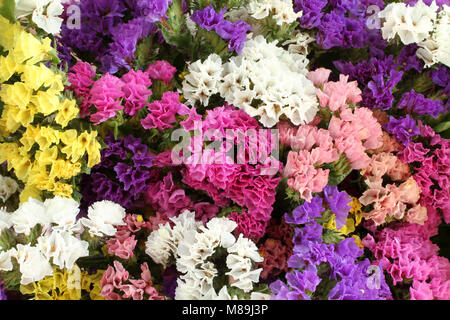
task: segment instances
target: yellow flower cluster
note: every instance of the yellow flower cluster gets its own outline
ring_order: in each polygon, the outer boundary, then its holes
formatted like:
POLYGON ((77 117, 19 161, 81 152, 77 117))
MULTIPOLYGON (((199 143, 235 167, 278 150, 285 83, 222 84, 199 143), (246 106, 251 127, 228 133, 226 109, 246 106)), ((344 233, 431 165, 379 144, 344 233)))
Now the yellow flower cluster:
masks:
POLYGON ((87 166, 92 167, 100 162, 100 144, 97 140, 97 131, 85 131, 80 133, 74 129, 67 129, 68 123, 77 117, 79 112, 76 101, 64 97, 63 74, 48 67, 43 62, 48 61, 52 50, 50 38, 41 40, 22 29, 18 23, 14 24, 0 16, 0 49, 8 55, 0 55, 0 163, 7 161, 9 170, 14 169, 16 176, 26 185, 20 197, 21 202, 27 201, 30 196, 39 199, 43 190, 59 196, 71 197, 73 192, 72 185, 69 180, 81 172, 84 156, 88 156, 87 166))
POLYGON ((81 300, 82 296, 82 291, 89 293, 90 299, 93 300, 104 300, 104 297, 100 296, 101 288, 100 281, 104 272, 103 270, 97 272, 91 275, 89 275, 87 271, 81 271, 79 267, 76 264, 72 270, 61 270, 54 268, 53 276, 48 276, 38 282, 34 282, 27 285, 21 285, 20 292, 25 295, 33 295, 35 300, 81 300))
POLYGON ((348 204, 352 207, 346 220, 346 224, 342 228, 338 230, 336 228, 335 217, 333 214, 332 218, 323 226, 326 228, 337 231, 340 235, 348 235, 355 231, 356 227, 361 223, 362 219, 362 206, 357 198, 352 197, 352 202, 348 204))

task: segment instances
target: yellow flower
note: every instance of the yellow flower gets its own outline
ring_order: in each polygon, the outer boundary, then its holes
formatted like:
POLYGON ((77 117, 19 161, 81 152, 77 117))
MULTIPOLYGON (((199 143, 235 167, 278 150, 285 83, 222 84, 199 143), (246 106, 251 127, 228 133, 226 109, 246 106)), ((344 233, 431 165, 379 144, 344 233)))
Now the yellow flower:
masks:
POLYGON ((34 119, 36 113, 36 109, 29 104, 29 108, 21 109, 19 107, 10 105, 6 105, 4 111, 3 116, 7 113, 6 117, 8 118, 6 122, 7 126, 11 133, 15 132, 18 128, 17 125, 27 127, 34 119), (12 124, 14 128, 17 127, 15 130, 11 127, 12 124))
POLYGON ((357 235, 355 235, 351 236, 355 239, 355 243, 362 249, 364 248, 364 245, 363 245, 361 240, 359 236, 357 235))
POLYGON ((23 149, 28 152, 36 142, 36 139, 40 133, 40 129, 38 127, 28 126, 25 132, 24 132, 20 141, 23 146, 23 149))
POLYGON ((14 39, 13 49, 10 52, 17 63, 24 63, 29 65, 33 65, 45 59, 49 55, 47 54, 51 49, 51 40, 47 38, 42 43, 32 34, 22 30, 14 39))
POLYGON ((67 126, 68 122, 72 120, 78 116, 79 110, 76 106, 76 101, 74 100, 70 100, 66 99, 60 106, 60 110, 57 115, 55 119, 56 123, 60 124, 63 128, 67 126))
POLYGON ((7 136, 6 133, 13 133, 17 131, 20 127, 21 125, 16 119, 16 113, 14 109, 17 108, 19 111, 20 109, 14 106, 6 105, 4 108, 2 115, 3 124, 5 132, 5 136, 7 136))
POLYGON ((26 181, 28 178, 30 174, 33 167, 33 164, 29 157, 16 156, 12 156, 9 160, 15 171, 16 177, 22 181, 26 181))
POLYGON ((54 72, 43 64, 42 63, 38 66, 32 65, 25 66, 23 69, 23 72, 21 76, 22 81, 28 85, 28 86, 34 90, 38 90, 40 87, 44 85, 49 87, 51 83, 52 85, 52 80, 55 76, 54 72))
POLYGON ((19 69, 19 65, 15 62, 11 55, 9 55, 5 57, 4 56, 0 56, 0 83, 2 83, 10 79, 11 76, 19 69))
POLYGON ((81 170, 81 165, 78 161, 74 164, 71 163, 71 162, 60 159, 53 162, 50 173, 50 177, 54 179, 59 178, 65 179, 69 179, 79 174, 81 170))
POLYGON ((58 144, 60 140, 59 138, 60 132, 49 127, 41 127, 39 133, 36 137, 36 142, 38 143, 41 150, 44 150, 50 147, 53 143, 58 144))
POLYGON ((9 20, 0 15, 0 44, 4 49, 8 51, 13 47, 15 40, 17 36, 21 31, 20 25, 19 23, 11 24, 9 20))
MULTIPOLYGON (((60 270, 55 267, 52 276, 48 276, 38 282, 34 282, 27 285, 20 285, 20 292, 25 295, 33 295, 35 300, 80 300, 82 296, 82 291, 90 293, 92 301, 100 293, 99 287, 101 291, 100 280, 104 271, 101 270, 91 276, 85 271, 81 271, 77 265, 74 265, 74 268, 70 270, 60 270)), ((101 297, 96 300, 105 300, 101 297)))
POLYGON ((55 145, 51 147, 44 150, 38 150, 35 155, 36 162, 37 162, 41 165, 49 165, 53 163, 57 159, 58 155, 58 149, 55 145))
POLYGON ((31 101, 37 108, 38 112, 39 112, 45 115, 49 115, 58 110, 60 104, 59 100, 59 96, 52 93, 53 92, 45 91, 38 91, 36 95, 31 96, 31 101))
POLYGON ((8 161, 8 170, 9 172, 12 168, 11 162, 9 160, 11 157, 16 156, 20 156, 17 143, 0 143, 0 163, 5 163, 3 162, 8 161))
POLYGON ((101 155, 100 151, 101 147, 100 143, 98 142, 96 138, 98 133, 96 132, 98 131, 92 131, 90 134, 90 141, 87 147, 88 159, 88 167, 92 168, 94 166, 101 162, 101 155))
POLYGON ((54 185, 54 188, 51 189, 55 196, 59 196, 67 198, 71 198, 72 196, 73 190, 72 185, 60 182, 56 182, 54 185))
POLYGON ((25 84, 21 82, 17 82, 12 85, 6 84, 2 84, 0 92, 0 97, 5 104, 13 105, 18 107, 22 109, 26 108, 26 107, 30 102, 32 94, 32 89, 25 84))
POLYGON ((42 200, 41 195, 41 190, 38 189, 34 186, 27 184, 26 183, 24 190, 21 192, 20 197, 20 204, 21 204, 28 201, 30 197, 38 200, 42 200))

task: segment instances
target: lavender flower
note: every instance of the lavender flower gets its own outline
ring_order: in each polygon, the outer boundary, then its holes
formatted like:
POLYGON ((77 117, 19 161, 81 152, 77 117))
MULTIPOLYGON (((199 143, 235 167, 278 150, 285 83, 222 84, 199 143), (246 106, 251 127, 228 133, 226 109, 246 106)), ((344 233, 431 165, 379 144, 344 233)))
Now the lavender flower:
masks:
POLYGON ((336 215, 335 222, 336 220, 336 227, 339 231, 346 223, 346 219, 351 208, 349 204, 353 201, 351 198, 345 191, 339 192, 337 186, 327 186, 324 190, 325 199, 332 212, 336 215))
POLYGON ((444 113, 444 105, 442 101, 438 100, 427 99, 421 94, 417 94, 413 89, 409 92, 404 94, 398 104, 398 109, 405 109, 405 111, 421 116, 425 115, 429 115, 434 118, 438 118, 439 114, 444 113))
POLYGON ((420 134, 420 130, 417 126, 415 120, 408 115, 404 118, 397 119, 390 117, 389 123, 384 126, 385 130, 390 133, 401 143, 406 146, 410 142, 412 137, 420 134))
POLYGON ((302 205, 294 209, 292 213, 292 216, 288 214, 285 214, 285 222, 292 224, 304 224, 310 222, 312 218, 316 218, 320 217, 322 212, 324 211, 323 205, 323 200, 320 196, 315 196, 310 203, 306 202, 302 205))

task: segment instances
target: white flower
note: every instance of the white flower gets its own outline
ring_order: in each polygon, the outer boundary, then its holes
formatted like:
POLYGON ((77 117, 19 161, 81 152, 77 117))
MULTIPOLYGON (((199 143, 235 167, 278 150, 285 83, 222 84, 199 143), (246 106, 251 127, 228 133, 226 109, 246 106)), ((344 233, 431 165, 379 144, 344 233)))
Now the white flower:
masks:
POLYGON ((252 263, 249 258, 245 258, 235 254, 229 254, 227 257, 226 264, 230 271, 225 274, 231 276, 233 281, 231 285, 241 289, 245 292, 250 292, 253 288, 253 283, 257 283, 259 280, 260 274, 262 271, 262 269, 252 270, 252 263))
POLYGON ((151 257, 155 263, 161 264, 165 267, 169 261, 171 256, 173 252, 173 246, 172 242, 170 238, 170 233, 168 230, 170 227, 168 223, 164 226, 160 226, 160 228, 151 232, 145 244, 145 253, 151 257))
POLYGON ((48 276, 53 275, 53 270, 49 262, 42 253, 37 247, 31 247, 28 243, 28 245, 17 244, 17 260, 20 266, 20 271, 22 275, 20 284, 26 285, 33 282, 38 281, 48 276))
POLYGON ((17 191, 18 187, 18 186, 17 182, 13 179, 9 177, 0 176, 0 199, 4 202, 6 202, 10 197, 12 195, 17 191))
POLYGON ((318 110, 318 103, 316 95, 316 90, 312 82, 305 77, 308 72, 306 68, 309 62, 305 55, 289 52, 277 46, 277 41, 267 43, 263 36, 258 36, 246 42, 241 55, 232 58, 223 67, 222 79, 220 82, 219 93, 228 103, 240 108, 253 117, 260 117, 259 121, 266 127, 272 127, 277 124, 281 116, 285 115, 296 125, 304 124, 313 120, 318 110))
POLYGON ((72 269, 75 263, 80 257, 84 257, 89 255, 88 242, 80 240, 64 231, 53 231, 50 236, 40 236, 37 241, 38 242, 37 246, 48 260, 52 258, 52 263, 62 269, 72 269))
POLYGON ((42 29, 46 32, 52 34, 56 34, 60 32, 61 26, 63 19, 59 17, 63 12, 64 9, 61 3, 65 1, 57 0, 15 0, 16 4, 15 9, 15 14, 16 18, 24 17, 32 14, 32 20, 38 27, 42 29))
MULTIPOLYGON (((17 19, 23 17, 27 16, 33 13, 33 11, 37 8, 38 4, 42 4, 37 2, 39 1, 37 0, 15 0, 15 16, 17 19)), ((48 0, 46 4, 51 0, 48 0)))
POLYGON ((206 106, 208 105, 210 97, 218 92, 218 87, 222 71, 222 62, 220 57, 216 54, 212 54, 202 63, 200 59, 189 66, 189 74, 185 76, 182 89, 184 97, 190 105, 194 106, 196 102, 199 101, 206 106))
POLYGON ((209 236, 212 238, 217 238, 219 241, 218 245, 224 248, 228 248, 234 244, 236 240, 232 233, 237 227, 237 223, 227 218, 213 218, 206 224, 207 228, 201 228, 207 236, 209 236))
POLYGON ((253 300, 271 300, 271 296, 270 294, 266 294, 258 292, 252 292, 251 295, 250 299, 253 300))
POLYGON ((291 53, 296 53, 301 55, 306 56, 310 53, 308 48, 309 44, 315 42, 316 40, 314 37, 306 33, 304 33, 298 30, 295 30, 292 38, 287 40, 283 43, 284 46, 288 45, 288 51, 291 53))
POLYGON ((380 18, 385 19, 382 29, 382 35, 384 39, 389 40, 393 39, 398 34, 402 42, 402 43, 406 45, 423 41, 429 37, 430 33, 433 29, 433 25, 436 19, 437 6, 433 1, 430 6, 428 6, 420 0, 413 6, 408 6, 404 3, 392 3, 388 5, 378 14, 380 18))
POLYGON ((13 248, 7 251, 0 251, 0 271, 10 271, 13 269, 13 265, 11 261, 11 259, 17 255, 17 250, 13 248))
POLYGON ((43 226, 50 224, 50 217, 46 214, 44 206, 42 202, 32 198, 30 200, 24 203, 11 215, 10 220, 16 233, 24 233, 25 235, 29 235, 31 231, 37 224, 41 224, 43 226))
POLYGON ((255 19, 260 20, 265 18, 272 14, 273 19, 275 20, 278 25, 289 24, 294 22, 302 16, 302 12, 295 13, 293 7, 293 2, 288 0, 252 0, 248 5, 247 9, 250 16, 255 19))
POLYGON ((78 202, 70 198, 65 198, 57 196, 51 199, 45 200, 44 205, 46 210, 46 214, 51 218, 51 223, 58 225, 53 227, 54 230, 62 230, 72 232, 81 232, 82 227, 80 223, 76 219, 79 212, 79 206, 78 202))
POLYGON ((116 232, 115 226, 121 226, 126 224, 123 220, 126 215, 125 209, 118 204, 107 200, 94 203, 88 210, 88 218, 84 218, 80 219, 81 223, 89 229, 89 233, 94 236, 104 236, 102 235, 114 236, 116 232))
POLYGON ((441 63, 449 67, 450 67, 450 7, 445 4, 439 13, 437 22, 435 23, 433 32, 431 37, 419 43, 419 47, 420 47, 417 51, 417 56, 422 59, 425 63, 425 67, 430 67, 437 63, 441 63))
POLYGON ((5 209, 0 208, 0 235, 3 229, 8 229, 10 228, 12 224, 10 220, 11 216, 12 215, 4 210, 5 209))
POLYGON ((245 258, 249 258, 256 262, 261 262, 264 260, 261 256, 258 251, 258 249, 254 243, 254 242, 246 238, 245 239, 241 233, 238 239, 234 245, 226 250, 230 253, 235 253, 240 256, 245 258))
POLYGON ((177 281, 177 287, 175 293, 175 300, 199 300, 203 299, 206 294, 211 290, 211 287, 205 288, 202 285, 198 280, 192 278, 180 279, 180 277, 177 281))

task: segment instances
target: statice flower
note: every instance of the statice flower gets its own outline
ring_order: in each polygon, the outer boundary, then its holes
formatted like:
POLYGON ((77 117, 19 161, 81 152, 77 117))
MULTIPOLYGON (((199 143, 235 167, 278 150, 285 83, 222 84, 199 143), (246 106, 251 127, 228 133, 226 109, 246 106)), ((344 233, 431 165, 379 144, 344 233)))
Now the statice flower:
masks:
POLYGON ((411 91, 404 94, 399 102, 397 107, 400 109, 405 109, 405 111, 421 116, 425 115, 429 115, 433 117, 433 118, 437 118, 440 114, 444 112, 444 106, 442 101, 438 100, 427 99, 421 94, 416 93, 413 88, 411 91))
POLYGON ((413 119, 407 114, 406 117, 397 119, 390 117, 389 123, 384 127, 386 131, 393 135, 399 142, 406 146, 411 140, 415 136, 420 134, 420 131, 414 119, 413 119))
POLYGON ((161 100, 153 102, 147 105, 149 113, 146 118, 142 119, 141 122, 143 128, 148 129, 156 128, 160 130, 173 127, 173 125, 176 121, 175 117, 177 114, 182 115, 186 115, 189 110, 186 106, 179 101, 180 96, 177 92, 173 92, 167 91, 163 95, 161 100))
POLYGON ((109 74, 106 74, 95 82, 90 91, 89 105, 90 104, 96 107, 96 112, 90 116, 90 119, 93 123, 98 124, 103 122, 115 116, 118 111, 124 108, 121 104, 120 98, 122 98, 124 94, 122 90, 124 82, 118 78, 109 74))
POLYGON ((331 210, 336 216, 335 220, 337 229, 341 229, 346 223, 346 219, 351 208, 350 204, 353 200, 351 198, 345 191, 339 192, 337 186, 331 187, 333 186, 328 186, 324 188, 324 193, 325 199, 327 204, 331 210))
POLYGON ((432 78, 433 82, 439 86, 444 88, 443 92, 448 96, 450 96, 450 69, 444 66, 440 66, 438 69, 433 71, 432 74, 432 78))
POLYGON ((223 18, 227 9, 223 8, 220 13, 216 13, 212 5, 210 5, 201 10, 195 10, 191 17, 191 20, 197 23, 201 27, 210 31, 214 31, 222 38, 229 41, 228 46, 230 52, 235 51, 240 54, 247 38, 246 33, 252 29, 248 24, 241 20, 233 23, 223 18))
POLYGON ((174 75, 177 71, 178 70, 174 67, 168 62, 164 60, 159 60, 154 63, 149 65, 149 66, 145 71, 152 80, 159 80, 163 81, 166 85, 170 85, 170 83, 172 80, 174 75))

